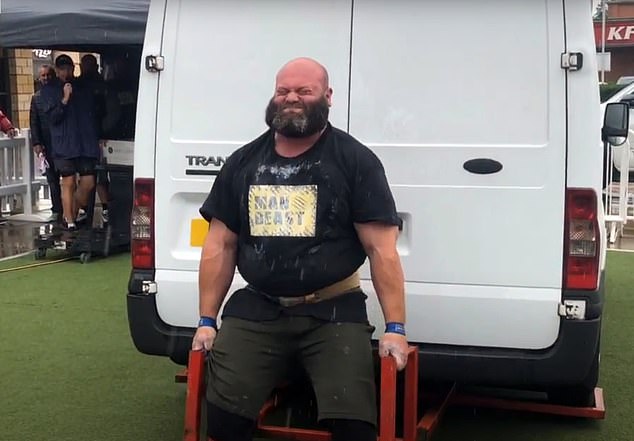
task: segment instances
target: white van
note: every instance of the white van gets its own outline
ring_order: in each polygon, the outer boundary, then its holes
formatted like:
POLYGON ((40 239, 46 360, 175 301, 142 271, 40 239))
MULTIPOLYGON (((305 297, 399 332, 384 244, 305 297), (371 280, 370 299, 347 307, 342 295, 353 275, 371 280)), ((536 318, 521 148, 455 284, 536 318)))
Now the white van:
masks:
MULTIPOLYGON (((328 68, 334 93, 331 122, 368 145, 383 161, 404 226, 398 243, 406 278, 408 340, 420 347, 422 375, 426 378, 550 391, 552 399, 583 405, 589 400, 598 376, 599 344, 604 296, 605 237, 600 196, 602 179, 598 80, 590 3, 573 0, 395 1, 359 0, 282 1, 234 0, 152 0, 147 27, 140 85, 135 154, 135 207, 133 213, 133 264, 128 293, 129 322, 134 343, 143 353, 168 356, 184 364, 198 318, 198 264, 207 225, 197 213, 227 155, 265 131, 264 110, 273 92, 275 72, 287 61, 298 56, 314 57, 328 68)), ((384 326, 367 267, 362 267, 362 277, 377 338, 384 326)), ((231 291, 246 283, 236 273, 231 291)))

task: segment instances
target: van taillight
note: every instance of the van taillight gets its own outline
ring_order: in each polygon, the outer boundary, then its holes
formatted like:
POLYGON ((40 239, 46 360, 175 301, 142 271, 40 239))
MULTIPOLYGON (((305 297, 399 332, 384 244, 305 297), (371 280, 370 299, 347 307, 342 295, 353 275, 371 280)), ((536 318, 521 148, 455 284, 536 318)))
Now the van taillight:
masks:
POLYGON ((134 203, 131 218, 132 263, 133 268, 140 269, 153 269, 155 263, 154 254, 154 179, 148 178, 137 178, 134 183, 134 203))
POLYGON ((564 267, 564 288, 571 290, 595 290, 598 284, 599 270, 599 254, 600 242, 597 209, 597 197, 595 191, 591 189, 567 189, 566 194, 565 220, 564 267))

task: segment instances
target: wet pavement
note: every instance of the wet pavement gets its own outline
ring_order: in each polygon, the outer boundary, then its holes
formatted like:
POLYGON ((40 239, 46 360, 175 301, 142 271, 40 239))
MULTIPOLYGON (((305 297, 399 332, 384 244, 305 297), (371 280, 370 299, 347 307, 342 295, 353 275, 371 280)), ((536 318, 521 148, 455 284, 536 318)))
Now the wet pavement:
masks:
MULTIPOLYGON (((5 214, 5 216, 0 218, 0 259, 2 259, 26 253, 34 250, 34 242, 37 237, 44 235, 50 235, 54 230, 59 232, 60 228, 58 224, 43 222, 31 222, 15 220, 5 214)), ((101 206, 95 207, 93 222, 93 227, 101 227, 101 206)), ((50 209, 45 208, 42 210, 37 210, 36 216, 45 219, 49 218, 51 214, 50 209)))
POLYGON ((51 225, 42 223, 22 222, 16 222, 8 221, 5 223, 0 223, 0 259, 25 253, 33 250, 34 240, 38 235, 42 234, 51 229, 51 225))

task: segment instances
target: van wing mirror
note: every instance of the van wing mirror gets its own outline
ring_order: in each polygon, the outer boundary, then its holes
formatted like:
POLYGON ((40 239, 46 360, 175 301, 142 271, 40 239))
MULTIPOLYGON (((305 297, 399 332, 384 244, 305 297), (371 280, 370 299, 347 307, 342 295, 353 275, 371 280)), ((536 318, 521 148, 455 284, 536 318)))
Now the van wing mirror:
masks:
POLYGON ((620 103, 611 103, 606 106, 602 131, 602 140, 616 146, 621 145, 627 140, 629 129, 629 104, 618 102, 620 103))

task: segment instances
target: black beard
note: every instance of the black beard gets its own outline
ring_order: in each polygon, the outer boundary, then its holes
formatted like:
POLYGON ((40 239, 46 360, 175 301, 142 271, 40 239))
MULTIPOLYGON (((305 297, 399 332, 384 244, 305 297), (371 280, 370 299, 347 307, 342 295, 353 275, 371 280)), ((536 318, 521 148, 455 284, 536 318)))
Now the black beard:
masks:
POLYGON ((286 108, 297 107, 290 105, 278 105, 271 99, 266 109, 265 118, 266 124, 280 134, 289 138, 301 138, 310 136, 315 134, 322 130, 327 123, 329 114, 329 108, 328 101, 323 97, 313 104, 300 103, 299 105, 304 111, 300 114, 286 114, 282 111, 286 108))

